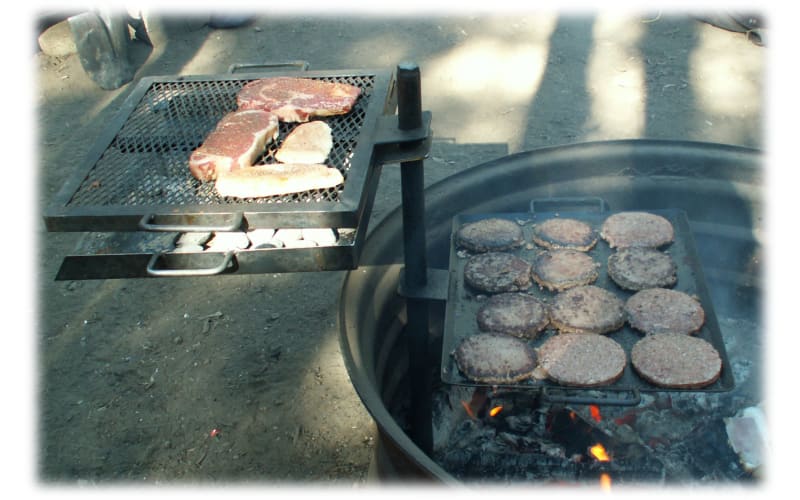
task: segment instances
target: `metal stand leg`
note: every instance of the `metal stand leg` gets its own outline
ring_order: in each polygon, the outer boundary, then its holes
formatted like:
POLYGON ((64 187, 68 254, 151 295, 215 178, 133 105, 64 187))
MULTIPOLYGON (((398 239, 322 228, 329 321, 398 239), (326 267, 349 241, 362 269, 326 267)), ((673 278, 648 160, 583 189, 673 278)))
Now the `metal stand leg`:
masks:
MULTIPOLYGON (((407 328, 411 393, 411 437, 424 452, 430 454, 433 446, 431 404, 431 384, 428 359, 428 334, 429 316, 428 303, 425 299, 407 298, 407 328)), ((426 237, 424 191, 424 165, 422 159, 400 163, 401 175, 403 230, 405 269, 404 276, 405 284, 409 289, 426 287, 427 281, 426 237)), ((402 63, 397 67, 398 101, 398 125, 401 130, 411 130, 422 126, 420 71, 415 63, 402 63)))

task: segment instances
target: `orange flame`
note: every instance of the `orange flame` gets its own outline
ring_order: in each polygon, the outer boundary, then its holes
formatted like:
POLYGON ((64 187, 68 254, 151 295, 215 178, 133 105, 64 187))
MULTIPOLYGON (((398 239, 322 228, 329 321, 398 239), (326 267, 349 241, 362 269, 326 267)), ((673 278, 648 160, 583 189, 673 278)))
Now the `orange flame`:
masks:
POLYGON ((601 422, 602 420, 599 407, 595 405, 590 405, 589 409, 592 417, 596 422, 601 422))
POLYGON ((489 415, 492 417, 494 417, 497 415, 502 411, 503 407, 504 406, 501 405, 494 407, 489 411, 489 415))
POLYGON ((599 479, 600 483, 600 488, 605 492, 609 492, 611 489, 611 478, 609 474, 605 472, 600 475, 599 479))
POLYGON ((610 458, 602 444, 598 443, 590 448, 589 453, 596 459, 601 462, 606 462, 610 461, 610 458))

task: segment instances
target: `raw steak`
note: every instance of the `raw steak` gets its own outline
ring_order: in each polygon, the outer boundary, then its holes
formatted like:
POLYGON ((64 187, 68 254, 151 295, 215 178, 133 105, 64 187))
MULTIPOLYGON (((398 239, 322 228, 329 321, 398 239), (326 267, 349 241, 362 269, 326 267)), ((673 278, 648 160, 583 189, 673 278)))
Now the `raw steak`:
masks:
POLYGON ((328 82, 306 78, 282 77, 272 77, 252 81, 242 87, 237 96, 238 109, 259 109, 269 111, 277 115, 282 122, 307 122, 311 118, 337 115, 349 113, 361 91, 359 87, 343 83, 328 82))
POLYGON ((193 176, 199 180, 204 181, 214 180, 220 172, 228 172, 251 166, 263 152, 267 143, 277 138, 279 122, 276 115, 262 110, 250 110, 230 113, 223 117, 214 130, 207 136, 202 145, 193 151, 189 159, 189 169, 193 176))

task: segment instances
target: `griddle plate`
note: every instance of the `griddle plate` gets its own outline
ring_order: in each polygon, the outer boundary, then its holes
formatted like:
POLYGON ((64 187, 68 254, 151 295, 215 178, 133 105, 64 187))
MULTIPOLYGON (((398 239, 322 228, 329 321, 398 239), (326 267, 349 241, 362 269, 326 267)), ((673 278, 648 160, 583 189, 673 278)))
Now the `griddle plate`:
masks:
MULTIPOLYGON (((521 225, 527 245, 510 252, 531 263, 536 254, 544 250, 531 242, 533 225, 560 215, 555 212, 526 213, 482 214, 462 214, 454 217, 451 237, 450 270, 451 280, 447 299, 442 352, 441 377, 444 383, 468 386, 485 386, 464 377, 458 369, 451 354, 465 337, 480 333, 476 320, 477 311, 484 302, 478 299, 478 294, 463 282, 463 270, 469 253, 455 246, 455 233, 464 224, 488 218, 497 217, 515 221, 521 225)), ((662 249, 671 255, 677 266, 677 284, 672 288, 699 297, 706 314, 706 322, 696 336, 710 342, 719 352, 723 364, 720 380, 704 388, 688 390, 694 392, 718 392, 731 390, 734 384, 732 373, 715 313, 710 298, 685 213, 679 210, 647 210, 665 217, 674 225, 675 241, 662 249)), ((562 386, 550 381, 527 380, 518 384, 497 386, 518 389, 550 389, 574 391, 682 391, 678 389, 664 389, 646 382, 637 375, 630 364, 630 349, 643 335, 626 324, 623 328, 607 335, 622 346, 628 356, 628 363, 622 377, 614 384, 586 389, 562 386)), ((634 293, 621 289, 607 275, 607 261, 612 250, 605 241, 599 238, 597 244, 589 253, 600 266, 598 279, 593 285, 609 290, 624 301, 634 293)), ((585 221, 598 231, 603 221, 613 213, 563 212, 561 216, 585 221)), ((557 294, 540 288, 535 284, 527 291, 549 304, 557 294)), ((556 332, 550 328, 528 343, 535 348, 539 347, 556 332)))

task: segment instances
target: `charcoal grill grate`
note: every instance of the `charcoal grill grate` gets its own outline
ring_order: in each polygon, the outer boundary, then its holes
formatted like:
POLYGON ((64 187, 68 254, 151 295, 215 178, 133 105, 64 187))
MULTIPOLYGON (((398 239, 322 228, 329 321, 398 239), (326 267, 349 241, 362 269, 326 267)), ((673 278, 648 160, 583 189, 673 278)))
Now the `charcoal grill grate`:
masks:
MULTIPOLYGON (((212 182, 199 182, 188 171, 188 158, 225 114, 236 109, 236 94, 251 78, 212 80, 155 82, 147 90, 109 145, 88 173, 67 203, 68 207, 100 206, 211 205, 239 204, 243 202, 260 204, 324 202, 340 202, 340 188, 315 190, 289 195, 242 200, 217 196, 212 182)), ((375 75, 347 75, 341 76, 315 77, 320 80, 350 84, 359 87, 362 93, 349 114, 324 118, 332 130, 334 144, 328 163, 342 172, 346 182, 352 166, 352 158, 374 88, 375 75)), ((281 122, 278 141, 270 145, 257 164, 274 163, 274 154, 288 133, 299 124, 281 122)))

